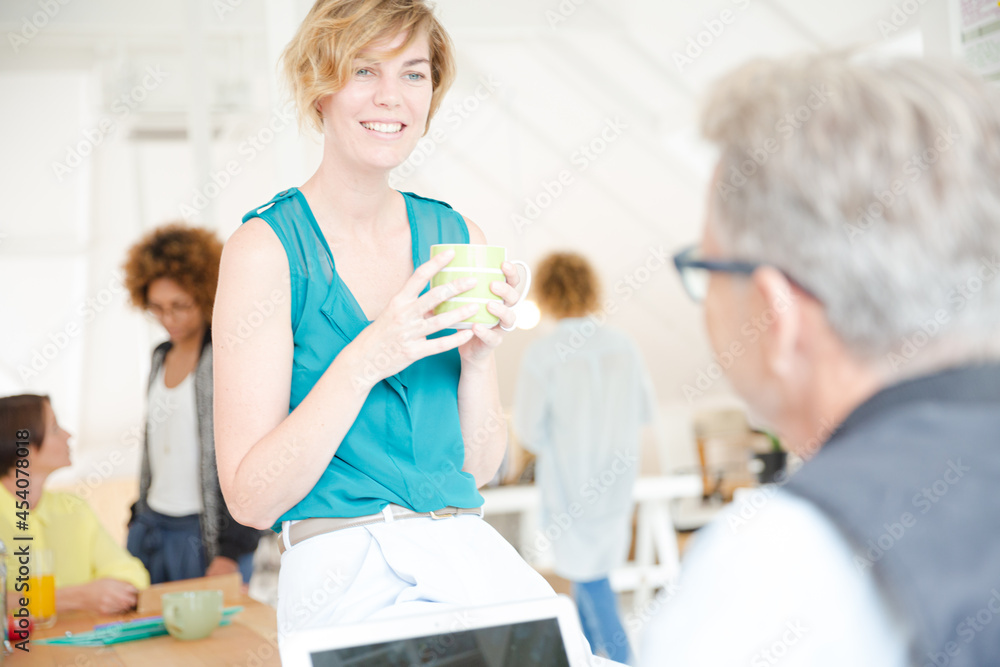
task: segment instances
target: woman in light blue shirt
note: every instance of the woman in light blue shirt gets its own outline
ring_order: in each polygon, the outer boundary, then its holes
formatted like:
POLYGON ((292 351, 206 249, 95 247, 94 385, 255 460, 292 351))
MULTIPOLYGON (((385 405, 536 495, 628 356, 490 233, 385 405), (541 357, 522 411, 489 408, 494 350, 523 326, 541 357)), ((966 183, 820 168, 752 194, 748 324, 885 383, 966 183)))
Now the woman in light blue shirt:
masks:
POLYGON ((536 454, 536 481, 542 493, 542 523, 537 540, 528 547, 551 552, 556 573, 571 581, 584 630, 592 647, 619 662, 630 662, 629 644, 617 612, 617 603, 607 575, 626 560, 631 538, 632 488, 639 469, 640 427, 652 419, 653 395, 643 361, 635 344, 626 335, 605 325, 614 303, 600 304, 598 278, 586 259, 573 253, 556 253, 543 260, 536 273, 537 295, 542 312, 559 320, 554 332, 530 345, 524 356, 516 392, 514 426, 522 445, 536 454))

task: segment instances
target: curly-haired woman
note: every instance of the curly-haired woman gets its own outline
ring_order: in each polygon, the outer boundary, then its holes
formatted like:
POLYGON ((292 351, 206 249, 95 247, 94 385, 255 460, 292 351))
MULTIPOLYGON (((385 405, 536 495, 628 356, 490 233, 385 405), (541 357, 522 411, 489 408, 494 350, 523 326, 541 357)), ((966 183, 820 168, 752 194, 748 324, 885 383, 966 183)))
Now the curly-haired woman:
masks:
POLYGON ((546 257, 535 272, 541 312, 559 322, 554 332, 534 342, 524 355, 515 398, 514 427, 524 446, 537 455, 537 481, 542 493, 542 531, 551 539, 555 573, 571 581, 584 631, 593 649, 619 662, 630 662, 630 648, 607 575, 626 560, 631 533, 632 489, 638 470, 641 426, 653 417, 653 393, 643 360, 634 342, 625 334, 607 326, 595 314, 613 309, 612 302, 601 308, 599 279, 588 261, 577 253, 559 252, 546 257), (558 522, 571 514, 574 520, 567 527, 558 522))
POLYGON ((208 230, 173 224, 154 229, 130 249, 124 268, 132 304, 149 312, 166 330, 170 338, 154 349, 148 385, 148 405, 139 497, 134 509, 127 542, 128 550, 143 561, 154 583, 241 571, 244 581, 248 581, 259 532, 234 521, 222 497, 216 467, 213 426, 213 369, 210 325, 223 244, 208 230))

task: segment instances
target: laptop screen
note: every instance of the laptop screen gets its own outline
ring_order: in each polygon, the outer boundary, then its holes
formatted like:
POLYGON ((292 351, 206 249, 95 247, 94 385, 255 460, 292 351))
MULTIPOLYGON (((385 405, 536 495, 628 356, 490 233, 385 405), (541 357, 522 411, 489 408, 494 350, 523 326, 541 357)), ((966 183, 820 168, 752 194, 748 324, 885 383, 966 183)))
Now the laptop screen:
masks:
POLYGON ((353 666, 376 667, 519 667, 570 667, 557 617, 538 620, 499 625, 391 641, 383 643, 333 649, 312 652, 310 656, 314 667, 340 667, 353 666))

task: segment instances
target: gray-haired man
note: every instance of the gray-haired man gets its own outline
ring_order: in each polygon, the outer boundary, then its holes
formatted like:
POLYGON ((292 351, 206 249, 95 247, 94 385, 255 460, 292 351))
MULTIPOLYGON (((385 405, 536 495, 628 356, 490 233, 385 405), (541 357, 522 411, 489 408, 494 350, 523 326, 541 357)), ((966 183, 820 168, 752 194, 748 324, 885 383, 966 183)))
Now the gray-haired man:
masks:
POLYGON ((777 428, 790 448, 810 460, 780 488, 757 491, 747 504, 735 507, 704 532, 689 554, 677 593, 645 630, 642 660, 647 665, 928 665, 943 667, 1000 664, 1000 188, 1000 91, 956 66, 913 60, 868 61, 825 55, 748 64, 715 85, 703 116, 703 133, 720 147, 702 243, 675 259, 689 293, 705 300, 708 329, 715 351, 741 350, 728 369, 730 381, 757 415, 777 428))

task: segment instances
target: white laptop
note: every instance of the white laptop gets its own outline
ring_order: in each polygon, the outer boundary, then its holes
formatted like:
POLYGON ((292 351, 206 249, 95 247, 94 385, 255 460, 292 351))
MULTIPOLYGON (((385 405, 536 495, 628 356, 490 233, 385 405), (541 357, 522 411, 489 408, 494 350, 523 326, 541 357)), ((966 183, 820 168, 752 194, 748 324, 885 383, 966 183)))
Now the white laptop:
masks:
POLYGON ((282 643, 281 659, 284 667, 408 667, 412 665, 422 667, 574 667, 618 664, 590 655, 573 602, 564 595, 532 601, 451 610, 291 633, 282 643))

